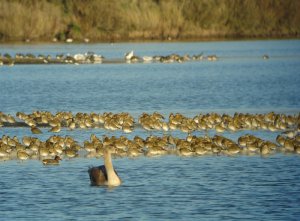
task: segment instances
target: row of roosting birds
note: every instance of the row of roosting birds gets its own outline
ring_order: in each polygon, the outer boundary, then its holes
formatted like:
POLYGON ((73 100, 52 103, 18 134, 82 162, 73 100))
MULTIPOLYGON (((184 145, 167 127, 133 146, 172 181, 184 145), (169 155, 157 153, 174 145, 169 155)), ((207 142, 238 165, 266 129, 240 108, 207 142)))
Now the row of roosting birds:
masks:
POLYGON ((72 55, 70 54, 58 54, 55 56, 48 55, 44 55, 40 54, 36 56, 36 55, 29 53, 25 54, 21 53, 18 53, 13 56, 7 53, 0 55, 0 65, 29 64, 84 64, 107 63, 123 62, 132 63, 148 63, 152 62, 169 63, 173 63, 175 62, 180 63, 188 61, 204 61, 202 60, 211 61, 217 61, 218 57, 215 55, 210 55, 204 56, 203 53, 191 56, 187 54, 183 55, 175 54, 175 53, 163 56, 162 55, 148 56, 139 56, 135 55, 133 51, 125 54, 124 58, 116 59, 107 59, 103 56, 95 53, 94 52, 80 53, 72 55))
POLYGON ((64 137, 55 135, 50 137, 44 142, 35 137, 24 136, 20 141, 17 136, 10 137, 4 134, 0 140, 0 160, 19 159, 19 160, 36 159, 42 160, 48 157, 73 158, 81 155, 89 158, 96 157, 101 157, 105 148, 115 149, 113 155, 116 157, 128 157, 151 156, 156 156, 168 154, 175 154, 181 156, 225 155, 233 156, 238 154, 251 155, 259 154, 264 155, 274 154, 279 152, 284 153, 291 153, 300 154, 300 135, 298 134, 292 138, 284 135, 278 135, 275 142, 267 141, 253 135, 244 135, 238 138, 237 142, 220 135, 216 135, 212 137, 206 136, 201 137, 189 135, 184 139, 178 138, 170 135, 156 136, 152 135, 144 139, 140 136, 136 136, 131 140, 124 136, 117 137, 113 136, 109 137, 104 135, 101 139, 95 135, 93 133, 88 140, 84 141, 82 145, 69 136, 64 137))
POLYGON ((108 112, 100 113, 86 113, 58 112, 55 114, 45 111, 35 111, 29 114, 22 112, 16 112, 17 120, 14 116, 0 112, 0 127, 17 126, 25 126, 30 127, 33 134, 38 134, 43 132, 38 127, 52 127, 49 131, 55 133, 60 132, 61 128, 65 127, 71 130, 78 128, 82 129, 93 128, 103 128, 110 131, 122 130, 125 134, 133 132, 134 128, 142 128, 147 131, 166 131, 178 130, 189 134, 195 131, 204 130, 202 131, 214 130, 218 133, 222 133, 226 131, 234 132, 240 130, 256 130, 283 131, 292 135, 300 131, 300 113, 292 115, 281 114, 277 114, 273 112, 262 114, 236 113, 234 115, 213 113, 199 114, 193 117, 188 117, 178 113, 170 113, 168 118, 157 112, 149 113, 142 113, 137 120, 131 115, 125 112, 117 113, 108 112))

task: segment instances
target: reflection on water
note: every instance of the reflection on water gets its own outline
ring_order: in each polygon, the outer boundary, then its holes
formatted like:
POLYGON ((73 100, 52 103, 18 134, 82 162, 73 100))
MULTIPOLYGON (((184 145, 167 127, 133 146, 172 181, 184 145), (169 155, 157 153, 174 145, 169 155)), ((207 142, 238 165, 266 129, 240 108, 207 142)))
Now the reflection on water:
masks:
MULTIPOLYGON (((187 54, 215 54, 221 58, 216 62, 192 62, 168 64, 137 64, 61 65, 21 65, 12 67, 0 66, 0 111, 14 115, 19 111, 29 113, 35 110, 45 110, 54 113, 58 111, 87 112, 100 112, 111 111, 115 113, 126 111, 137 117, 143 112, 159 111, 166 116, 171 112, 178 112, 188 116, 209 112, 228 113, 240 112, 261 113, 272 111, 289 114, 299 113, 300 107, 300 66, 299 57, 300 45, 298 40, 290 41, 257 41, 233 42, 125 44, 107 45, 103 44, 87 45, 32 45, 20 46, 2 45, 0 53, 30 52, 36 54, 74 53, 92 51, 110 58, 116 58, 133 49, 139 55, 164 55, 172 53, 187 54), (262 54, 269 54, 270 60, 262 60, 262 54)), ((268 157, 252 156, 229 157, 225 156, 183 157, 172 155, 158 157, 118 158, 114 160, 118 172, 124 182, 119 188, 90 187, 87 170, 90 165, 102 165, 102 159, 90 159, 84 158, 64 159, 59 166, 47 167, 37 160, 0 162, 0 216, 7 220, 100 220, 241 220, 296 220, 300 215, 298 205, 300 200, 299 171, 300 161, 298 155, 284 155, 279 153, 268 157)), ((105 134, 109 136, 121 136, 121 132, 109 132, 97 129, 69 131, 64 129, 58 134, 61 136, 70 135, 80 142, 88 140, 92 132, 100 137, 105 134)), ((236 140, 239 136, 249 133, 267 140, 274 141, 278 133, 263 131, 242 131, 235 133, 226 132, 224 136, 236 140)), ((31 135, 29 128, 0 128, 0 135, 5 135, 22 137, 31 135)), ((44 133, 36 136, 44 141, 53 134, 42 128, 44 133)), ((131 140, 135 134, 145 137, 149 135, 140 130, 126 136, 131 140)), ((175 136, 183 138, 187 135, 180 132, 174 132, 175 136)), ((195 134, 203 137, 206 133, 199 131, 195 134)), ((215 132, 208 131, 208 135, 213 136, 215 132)), ((162 135, 159 131, 153 135, 162 135)))

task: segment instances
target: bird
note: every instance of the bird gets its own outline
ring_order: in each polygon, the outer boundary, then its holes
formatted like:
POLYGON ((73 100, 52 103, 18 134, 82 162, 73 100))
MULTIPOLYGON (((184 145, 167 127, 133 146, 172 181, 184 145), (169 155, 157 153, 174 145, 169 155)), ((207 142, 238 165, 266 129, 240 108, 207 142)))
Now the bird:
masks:
POLYGON ((17 153, 18 160, 19 158, 21 161, 26 160, 29 158, 29 154, 24 151, 26 150, 19 150, 17 153))
POLYGON ((60 132, 61 128, 61 127, 62 126, 58 125, 53 127, 47 132, 51 132, 56 133, 60 132))
POLYGON ((263 54, 263 59, 265 60, 269 59, 269 57, 266 53, 264 56, 263 54))
POLYGON ((153 57, 151 56, 143 56, 142 58, 144 62, 151 62, 153 59, 153 57))
POLYGON ((111 144, 104 149, 103 158, 104 156, 104 165, 103 165, 96 167, 90 167, 88 170, 89 175, 91 184, 93 186, 103 186, 113 187, 120 186, 122 182, 120 178, 115 170, 113 166, 111 154, 116 150, 114 148, 111 144))
POLYGON ((31 128, 31 132, 34 134, 41 134, 42 132, 40 129, 34 126, 32 127, 31 128))
POLYGON ((134 55, 134 54, 133 50, 125 54, 125 58, 126 60, 130 60, 134 55))
POLYGON ((59 161, 63 159, 60 158, 60 156, 56 155, 54 159, 46 159, 42 160, 42 163, 45 165, 59 165, 59 161))

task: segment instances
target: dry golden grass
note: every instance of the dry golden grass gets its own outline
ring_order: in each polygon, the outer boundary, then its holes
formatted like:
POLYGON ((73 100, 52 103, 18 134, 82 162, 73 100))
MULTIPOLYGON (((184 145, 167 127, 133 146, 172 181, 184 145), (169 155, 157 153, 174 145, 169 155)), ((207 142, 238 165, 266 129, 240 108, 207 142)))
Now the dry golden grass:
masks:
POLYGON ((1 0, 0 9, 0 40, 49 40, 55 37, 64 40, 69 37, 79 40, 87 37, 93 40, 125 40, 136 39, 140 40, 147 39, 166 39, 170 37, 174 39, 214 37, 278 37, 282 36, 299 37, 300 29, 300 15, 297 11, 300 7, 300 0, 168 0, 67 0, 63 1, 57 0, 1 0))
POLYGON ((33 39, 37 39, 51 37, 48 32, 54 33, 58 33, 64 31, 63 13, 60 7, 56 5, 49 3, 45 1, 34 1, 33 0, 34 4, 23 4, 18 1, 2 1, 0 5, 0 13, 2 18, 0 24, 0 35, 4 38, 15 40, 25 39, 29 38, 33 39))

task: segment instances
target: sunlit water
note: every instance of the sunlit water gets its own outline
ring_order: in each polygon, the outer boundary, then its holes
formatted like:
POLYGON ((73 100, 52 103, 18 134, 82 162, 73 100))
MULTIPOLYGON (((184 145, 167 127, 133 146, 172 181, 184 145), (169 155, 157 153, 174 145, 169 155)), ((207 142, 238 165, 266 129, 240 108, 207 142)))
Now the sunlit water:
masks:
MULTIPOLYGON (((136 118, 143 112, 159 111, 166 116, 171 112, 179 112, 190 117, 200 113, 216 112, 233 114, 235 112, 265 113, 271 111, 278 113, 294 114, 300 112, 300 40, 286 40, 284 41, 255 41, 184 43, 155 43, 63 45, 0 45, 0 52, 46 54, 95 52, 109 58, 121 58, 124 53, 133 49, 137 55, 198 54, 202 52, 206 55, 215 54, 221 58, 216 62, 203 61, 167 64, 120 64, 76 65, 17 65, 13 67, 0 66, 0 111, 14 115, 19 111, 30 113, 35 110, 83 112, 100 112, 111 111, 115 113, 123 111, 129 112, 136 118), (269 54, 270 60, 262 60, 264 54, 269 54)), ((296 155, 277 154, 266 157, 254 156, 243 156, 229 157, 225 156, 181 157, 173 155, 149 158, 143 157, 134 159, 120 158, 114 160, 117 171, 124 182, 122 186, 112 189, 90 186, 87 171, 89 166, 102 164, 102 160, 85 158, 65 159, 57 167, 45 167, 37 160, 0 162, 0 220, 193 220, 297 220, 300 215, 300 158, 296 155)), ((80 142, 87 140, 92 133, 100 137, 105 134, 120 136, 121 132, 108 132, 101 129, 80 130, 70 131, 63 129, 59 135, 70 135, 80 142)), ((266 131, 242 131, 235 133, 224 132, 224 136, 235 140, 241 135, 249 133, 268 140, 274 141, 278 133, 266 131)), ((0 135, 19 136, 31 136, 29 128, 0 128, 0 135)), ((139 129, 126 136, 131 139, 136 135, 145 137, 150 135, 139 129)), ((45 141, 51 134, 47 128, 42 128, 43 134, 36 136, 45 141)), ((177 131, 172 134, 183 139, 186 135, 177 131)), ((204 132, 199 131, 194 134, 202 136, 204 132)), ((213 136, 215 131, 208 131, 209 135, 213 136)), ((162 135, 157 131, 154 135, 162 135)))

